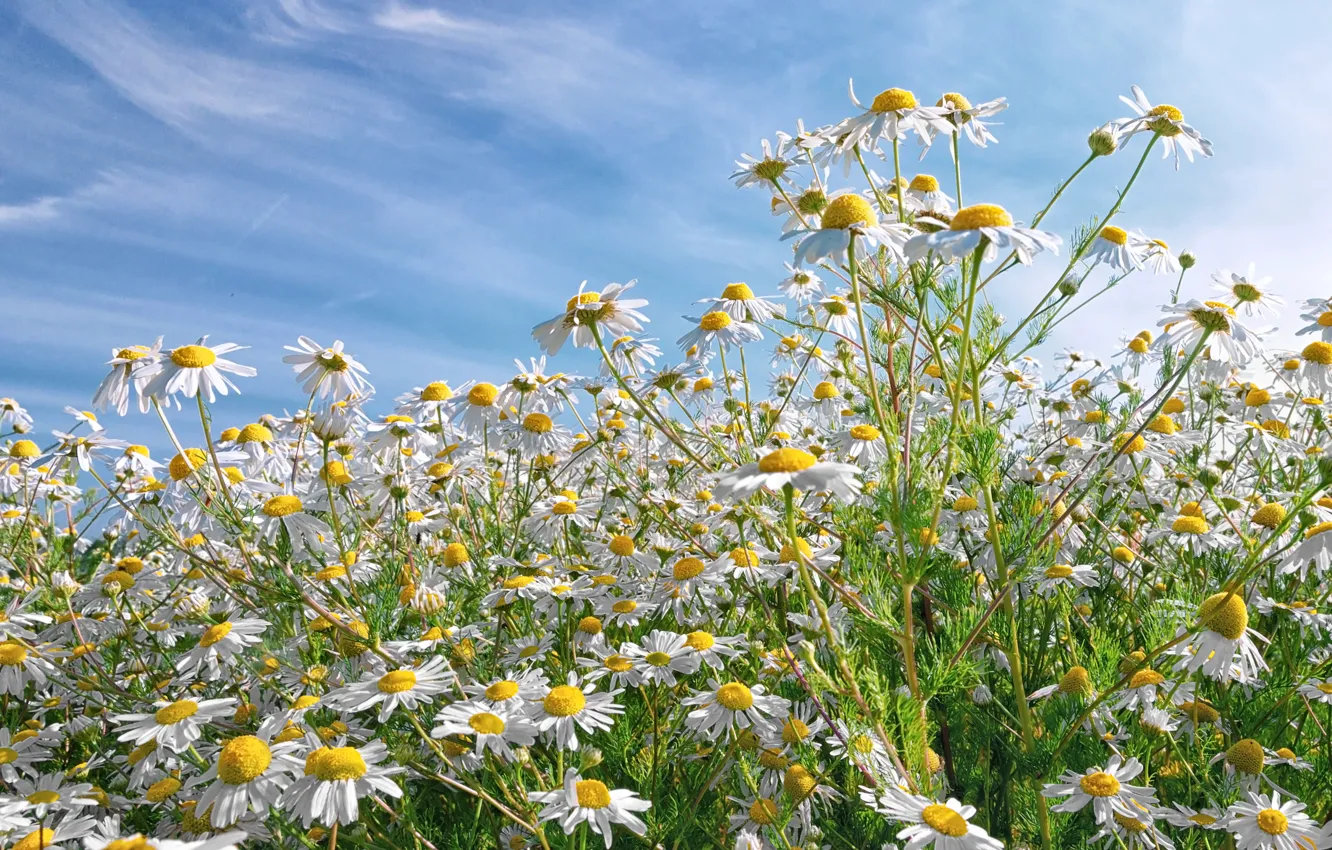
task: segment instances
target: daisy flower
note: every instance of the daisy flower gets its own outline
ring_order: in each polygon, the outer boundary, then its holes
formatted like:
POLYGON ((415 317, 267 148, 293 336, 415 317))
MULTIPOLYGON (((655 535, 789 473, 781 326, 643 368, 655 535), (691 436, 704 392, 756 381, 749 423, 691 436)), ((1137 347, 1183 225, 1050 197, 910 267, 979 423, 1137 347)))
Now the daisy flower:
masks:
POLYGON ((159 355, 162 341, 160 336, 152 347, 134 345, 112 351, 112 358, 105 365, 112 368, 96 389, 92 399, 93 410, 114 409, 121 417, 127 414, 131 387, 139 394, 139 408, 141 413, 146 413, 150 405, 150 401, 143 391, 152 374, 152 369, 144 366, 152 367, 159 355))
POLYGON ((1201 670, 1205 675, 1218 681, 1227 681, 1235 676, 1237 669, 1247 678, 1256 677, 1260 671, 1268 669, 1252 636, 1266 639, 1248 627, 1249 616, 1242 592, 1223 591, 1205 599, 1198 610, 1199 622, 1203 628, 1182 647, 1184 654, 1176 666, 1176 670, 1186 670, 1191 673, 1201 670))
POLYGON ((653 630, 643 641, 642 645, 635 643, 626 643, 621 648, 621 653, 627 657, 641 661, 638 685, 651 682, 674 687, 677 681, 677 675, 687 675, 697 671, 702 660, 688 645, 686 635, 660 630, 653 630))
POLYGON ((795 166, 795 162, 782 156, 780 144, 778 154, 774 156, 773 147, 767 139, 761 139, 762 159, 758 159, 746 153, 735 163, 737 170, 729 177, 736 182, 737 189, 751 186, 762 186, 775 193, 779 191, 778 187, 784 182, 788 187, 795 185, 785 173, 795 166))
POLYGON ((473 737, 475 751, 479 756, 489 750, 505 761, 511 761, 514 756, 512 746, 530 746, 535 743, 539 729, 523 713, 486 701, 466 701, 446 706, 435 718, 436 725, 431 731, 431 737, 439 738, 454 735, 473 737))
POLYGON ((231 739, 222 746, 208 770, 190 783, 191 787, 208 786, 198 798, 196 811, 206 812, 211 808, 211 823, 214 828, 222 829, 234 824, 249 810, 261 816, 278 804, 284 791, 291 783, 293 775, 302 775, 304 766, 295 753, 300 746, 295 740, 272 744, 272 735, 280 724, 271 722, 279 718, 271 718, 261 727, 258 735, 244 734, 231 739))
POLYGON ((1140 774, 1143 767, 1136 758, 1131 758, 1125 763, 1119 755, 1113 755, 1104 769, 1097 767, 1090 768, 1081 775, 1071 772, 1066 772, 1059 783, 1046 784, 1042 789, 1042 795, 1049 798, 1068 797, 1065 801, 1052 807, 1053 811, 1076 813, 1091 803, 1096 822, 1104 826, 1115 813, 1136 820, 1143 820, 1146 807, 1156 805, 1156 794, 1150 787, 1132 785, 1126 782, 1140 774))
POLYGON ((1140 268, 1143 261, 1139 246, 1130 243, 1130 235, 1123 229, 1113 225, 1105 225, 1098 232, 1085 256, 1097 263, 1104 262, 1118 272, 1130 272, 1140 268))
POLYGON ((404 667, 379 674, 371 673, 359 681, 330 692, 324 699, 325 704, 338 710, 354 712, 380 705, 378 721, 384 724, 398 707, 414 714, 421 706, 430 704, 434 698, 447 690, 447 659, 438 655, 431 658, 419 667, 404 667))
POLYGON ((183 699, 174 701, 158 701, 153 704, 158 707, 155 712, 147 714, 128 714, 116 715, 111 719, 121 726, 118 740, 130 742, 137 746, 151 741, 176 753, 184 752, 201 736, 204 726, 214 719, 231 713, 236 703, 233 698, 204 700, 183 699))
POLYGON ((980 826, 970 823, 969 819, 976 814, 976 809, 950 797, 942 803, 889 786, 882 794, 876 796, 871 789, 861 788, 861 798, 888 819, 908 825, 895 836, 906 841, 904 850, 916 850, 933 845, 940 850, 1002 850, 1003 843, 990 835, 980 826))
POLYGON ((38 688, 46 687, 48 676, 55 673, 55 666, 38 649, 11 637, 0 644, 0 694, 4 694, 22 697, 29 682, 35 682, 38 688))
POLYGON ((782 448, 768 453, 755 463, 748 464, 722 476, 713 490, 718 498, 746 499, 763 488, 775 493, 789 485, 801 492, 830 492, 845 501, 851 501, 860 491, 862 486, 857 476, 861 469, 853 464, 818 461, 814 455, 797 448, 782 448))
POLYGON ((952 133, 955 126, 944 117, 952 108, 921 106, 912 92, 898 88, 891 88, 878 93, 868 107, 862 104, 855 95, 853 81, 849 80, 848 88, 851 101, 859 109, 864 110, 861 115, 846 119, 831 130, 830 135, 838 139, 837 148, 844 151, 858 144, 874 149, 880 139, 898 141, 906 138, 908 133, 914 132, 927 142, 936 132, 952 133))
POLYGON ((606 849, 612 846, 611 824, 621 824, 640 837, 646 833, 647 825, 634 814, 651 808, 651 802, 639 798, 634 792, 623 789, 612 790, 599 780, 581 778, 576 769, 570 768, 565 772, 563 788, 546 792, 529 793, 530 800, 543 806, 540 816, 540 821, 557 821, 566 835, 571 835, 579 824, 586 823, 593 832, 602 836, 606 849))
POLYGON ((720 310, 707 313, 700 317, 685 317, 696 326, 676 340, 681 349, 692 356, 710 351, 714 342, 725 348, 739 346, 762 339, 762 333, 755 324, 745 321, 736 321, 726 312, 720 310))
POLYGON ((1068 589, 1072 594, 1081 588, 1098 586, 1099 578, 1094 568, 1088 565, 1055 564, 1042 571, 1035 573, 1030 579, 1038 595, 1048 599, 1059 594, 1064 589, 1068 589))
POLYGON ((620 691, 616 690, 606 693, 595 692, 595 682, 589 682, 580 689, 577 674, 570 671, 565 684, 550 688, 536 706, 532 716, 539 730, 560 749, 579 750, 578 728, 589 734, 612 728, 614 715, 622 714, 624 709, 613 701, 620 691))
POLYGON ((206 668, 210 678, 217 678, 222 666, 230 666, 238 659, 246 648, 261 643, 262 635, 269 625, 268 621, 256 618, 226 619, 206 628, 199 636, 196 646, 181 656, 175 664, 177 672, 184 676, 196 675, 206 668))
POLYGON ((883 247, 898 263, 904 260, 904 247, 915 231, 907 225, 898 223, 881 224, 878 214, 868 200, 858 194, 848 193, 834 197, 823 212, 817 229, 806 228, 794 230, 782 236, 782 240, 799 239, 795 251, 797 265, 814 264, 826 259, 836 266, 845 263, 851 241, 857 237, 861 239, 862 256, 872 255, 876 248, 883 247))
POLYGON ((934 176, 926 174, 917 174, 910 182, 905 192, 905 197, 911 201, 913 206, 917 211, 928 213, 937 211, 950 215, 953 211, 953 199, 940 189, 939 182, 934 176))
MULTIPOLYGON (((943 116, 963 132, 974 145, 984 148, 991 142, 997 143, 995 136, 989 132, 989 124, 981 120, 998 114, 1008 108, 1006 98, 1002 97, 989 101, 972 105, 968 98, 956 92, 942 94, 935 106, 944 110, 943 116)), ((928 141, 933 142, 934 135, 932 131, 928 141)))
POLYGON ((227 374, 243 377, 255 377, 257 369, 235 363, 221 356, 247 347, 231 343, 207 347, 205 335, 195 344, 175 348, 153 362, 151 379, 142 390, 142 394, 164 400, 178 392, 190 398, 204 393, 210 403, 215 402, 216 394, 227 395, 230 390, 239 393, 239 388, 228 378, 227 374))
POLYGON ((709 304, 731 316, 734 320, 760 323, 769 320, 776 316, 784 315, 785 310, 781 304, 756 296, 746 283, 728 283, 719 297, 701 299, 696 303, 709 304))
POLYGON ((751 687, 739 681, 732 681, 722 684, 710 679, 710 690, 698 692, 683 701, 683 705, 696 707, 686 716, 686 726, 710 740, 715 740, 731 730, 751 730, 761 735, 773 734, 778 728, 774 717, 785 716, 791 703, 783 697, 768 694, 761 683, 751 687))
POLYGON ((1195 152, 1206 158, 1212 156, 1212 144, 1195 129, 1184 121, 1182 111, 1170 104, 1152 105, 1138 85, 1130 87, 1134 98, 1119 96, 1121 100, 1137 113, 1138 117, 1119 121, 1117 126, 1126 139, 1140 132, 1151 132, 1159 136, 1164 142, 1163 158, 1174 155, 1176 171, 1179 167, 1179 154, 1181 150, 1192 163, 1195 152))
POLYGON ((1159 350, 1182 349, 1190 352, 1206 332, 1212 360, 1231 363, 1243 367, 1261 352, 1261 342, 1258 336, 1241 324, 1236 318, 1234 309, 1225 303, 1213 301, 1201 302, 1195 299, 1179 304, 1162 307, 1164 316, 1157 324, 1165 330, 1154 346, 1159 350))
POLYGON ((822 297, 825 293, 823 281, 812 271, 786 263, 787 277, 778 283, 778 288, 784 296, 802 305, 822 297))
POLYGON ((304 759, 303 774, 285 790, 279 804, 281 809, 298 817, 307 829, 316 821, 325 826, 354 823, 359 817, 359 800, 374 793, 400 798, 402 790, 391 777, 405 772, 405 768, 394 765, 384 766, 380 764, 389 756, 384 742, 374 740, 359 748, 350 746, 326 746, 311 736, 306 739, 310 747, 304 759))
POLYGON ((1234 836, 1237 850, 1304 850, 1323 846, 1324 834, 1315 821, 1305 813, 1305 804, 1293 799, 1282 803, 1280 794, 1274 791, 1269 798, 1250 792, 1245 800, 1235 802, 1227 809, 1223 827, 1234 836))
POLYGON ((1000 250, 1012 250, 1022 264, 1030 264, 1036 254, 1045 249, 1057 254, 1062 241, 1057 235, 1036 229, 1016 226, 1010 214, 1002 207, 992 204, 978 204, 963 208, 954 215, 947 229, 913 236, 904 246, 908 261, 915 262, 936 251, 945 261, 962 258, 984 245, 983 259, 987 261, 995 260, 1000 250))
POLYGON ((584 291, 588 281, 583 281, 576 295, 567 302, 565 312, 533 328, 532 336, 545 354, 554 355, 572 335, 574 347, 595 348, 598 334, 611 338, 640 333, 649 319, 638 309, 648 304, 647 299, 634 299, 622 297, 637 284, 632 280, 626 284, 610 283, 602 292, 584 291))
POLYGON ((327 542, 334 538, 330 525, 306 511, 301 497, 287 493, 271 496, 263 504, 254 521, 264 539, 270 542, 275 542, 281 531, 286 530, 293 547, 300 550, 321 551, 327 548, 327 542))
POLYGON ((292 365, 298 382, 303 382, 302 392, 311 397, 317 392, 320 399, 331 395, 337 398, 374 391, 372 387, 365 378, 369 370, 345 350, 341 340, 336 340, 331 348, 324 348, 307 336, 299 336, 297 346, 286 345, 284 349, 293 353, 283 357, 283 362, 292 365))

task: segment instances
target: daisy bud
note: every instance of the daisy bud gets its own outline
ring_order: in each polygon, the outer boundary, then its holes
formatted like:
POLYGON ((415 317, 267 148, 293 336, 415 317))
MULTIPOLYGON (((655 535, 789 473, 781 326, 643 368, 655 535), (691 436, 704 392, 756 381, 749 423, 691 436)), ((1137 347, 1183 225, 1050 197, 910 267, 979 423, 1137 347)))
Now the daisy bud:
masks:
POLYGON ((588 771, 602 763, 604 757, 601 750, 594 747, 589 747, 582 752, 581 763, 581 771, 588 771))
POLYGON ((1197 262, 1196 256, 1192 252, 1185 251, 1180 254, 1178 258, 1181 268, 1186 270, 1192 268, 1197 262))
POLYGON ((1074 278, 1069 277, 1060 281, 1058 287, 1059 294, 1064 297, 1071 297, 1077 294, 1080 289, 1080 283, 1074 278))
POLYGON ((1107 124, 1094 131, 1088 138, 1088 145, 1093 154, 1097 156, 1108 156, 1114 153, 1118 146, 1118 134, 1112 124, 1107 124))

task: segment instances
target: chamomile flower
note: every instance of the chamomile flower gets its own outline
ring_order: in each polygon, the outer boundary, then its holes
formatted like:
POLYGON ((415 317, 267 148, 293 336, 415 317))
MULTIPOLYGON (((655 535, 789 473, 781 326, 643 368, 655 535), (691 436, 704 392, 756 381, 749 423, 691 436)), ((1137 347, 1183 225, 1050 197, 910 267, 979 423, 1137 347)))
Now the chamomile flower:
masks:
POLYGON ((744 345, 762 339, 762 333, 755 324, 747 321, 737 321, 726 312, 719 310, 706 313, 700 317, 685 317, 696 326, 677 340, 677 344, 686 352, 704 353, 710 351, 715 343, 723 349, 744 345))
POLYGON ((513 746, 531 746, 537 741, 538 727, 519 710, 489 701, 465 701, 446 706, 435 718, 436 725, 431 731, 431 737, 464 736, 473 739, 475 752, 480 756, 489 750, 505 762, 514 759, 513 746))
POLYGON ((335 340, 332 347, 324 348, 309 337, 299 336, 297 346, 283 346, 287 350, 295 353, 282 357, 284 362, 292 365, 298 382, 303 382, 301 391, 310 396, 317 394, 321 399, 331 395, 338 398, 374 391, 365 378, 369 370, 344 350, 342 340, 335 340))
POLYGON ((646 811, 652 804, 626 789, 611 789, 599 780, 582 778, 574 767, 565 772, 563 788, 547 792, 529 793, 530 800, 543 806, 540 816, 540 821, 557 821, 566 835, 571 835, 579 824, 586 823, 594 833, 602 836, 606 849, 612 846, 612 824, 621 824, 640 837, 646 833, 647 825, 634 813, 646 811))
POLYGON ((713 309, 720 310, 728 314, 732 319, 757 323, 768 321, 777 316, 785 314, 784 308, 781 304, 755 295, 748 285, 742 282, 727 284, 719 297, 701 299, 698 303, 712 305, 713 309))
POLYGON ((837 138, 837 147, 843 151, 858 145, 874 150, 880 140, 898 141, 906 138, 908 133, 914 132, 925 142, 935 133, 952 133, 955 126, 945 118, 952 108, 921 106, 912 92, 898 88, 891 88, 878 93, 869 106, 863 105, 855 95, 853 81, 849 81, 848 91, 852 103, 859 109, 864 110, 861 115, 846 119, 829 132, 837 138))
POLYGON ((849 193, 833 197, 820 218, 818 227, 794 230, 784 235, 783 239, 799 239, 795 251, 797 265, 816 264, 825 259, 836 265, 844 264, 852 241, 860 238, 859 249, 861 258, 872 255, 876 248, 884 248, 891 257, 900 262, 904 260, 904 248, 915 231, 907 225, 896 223, 881 223, 878 214, 870 202, 858 194, 849 193))
POLYGON ((1193 673, 1200 670, 1207 676, 1220 681, 1227 681, 1239 674, 1247 678, 1256 677, 1259 672, 1268 669, 1253 638, 1266 639, 1248 627, 1249 617, 1242 590, 1233 592, 1223 591, 1207 598, 1200 606, 1198 616, 1202 629, 1183 646, 1184 654, 1175 668, 1193 673))
POLYGON ((1134 85, 1132 89, 1133 99, 1121 96, 1120 100, 1134 110, 1138 117, 1119 121, 1119 130, 1126 138, 1141 132, 1150 132, 1163 141, 1163 158, 1174 155, 1176 171, 1179 167, 1179 154, 1181 150, 1192 163, 1195 152, 1206 158, 1212 156, 1212 144, 1195 129, 1184 121, 1182 112, 1176 107, 1168 104, 1153 105, 1138 86, 1134 85))
POLYGON ((443 656, 434 656, 419 667, 405 667, 366 675, 359 681, 335 690, 324 697, 324 704, 342 711, 356 712, 379 706, 378 722, 385 723, 398 708, 415 713, 423 706, 429 704, 448 688, 447 661, 443 656))
POLYGON ((1257 793, 1249 792, 1244 800, 1233 803, 1227 810, 1223 825, 1225 830, 1233 835, 1237 850, 1306 850, 1323 846, 1323 832, 1312 818, 1305 813, 1306 805, 1294 799, 1283 802, 1279 793, 1274 791, 1269 798, 1257 793))
POLYGON ((658 629, 651 632, 641 643, 626 643, 620 650, 623 655, 641 662, 637 665, 639 672, 639 683, 658 683, 673 687, 677 682, 677 677, 691 674, 699 668, 701 660, 698 654, 687 645, 687 636, 658 629))
POLYGON ((844 500, 850 500, 860 492, 862 486, 858 476, 860 469, 856 465, 834 462, 820 462, 811 453, 795 448, 782 448, 768 453, 757 462, 748 464, 722 476, 714 489, 719 498, 745 499, 762 489, 777 493, 788 485, 802 492, 828 491, 844 500))
POLYGON ((113 719, 120 726, 118 740, 130 742, 137 746, 151 741, 173 752, 179 753, 185 751, 202 735, 204 727, 213 720, 232 713, 236 700, 228 698, 200 700, 186 698, 181 700, 155 702, 156 709, 153 713, 116 715, 113 719))
POLYGON ((226 741, 208 770, 193 781, 194 786, 207 786, 198 799, 197 808, 202 811, 211 810, 211 823, 215 828, 222 829, 234 824, 249 810, 262 816, 278 804, 283 792, 291 783, 293 776, 303 773, 303 766, 296 754, 300 744, 291 740, 274 744, 272 736, 280 724, 271 722, 273 717, 256 734, 243 734, 226 741))
POLYGON ((954 798, 949 798, 942 803, 889 786, 879 796, 869 789, 862 789, 861 797, 887 819, 907 825, 895 837, 907 841, 903 850, 918 850, 932 845, 941 850, 1001 850, 1003 843, 990 835, 981 827, 969 821, 977 813, 974 807, 962 804, 954 798))
POLYGON ((589 734, 611 728, 615 716, 623 713, 623 708, 613 700, 621 691, 597 692, 595 682, 590 682, 580 688, 577 674, 570 672, 565 684, 550 688, 535 707, 532 717, 541 733, 560 749, 579 750, 578 728, 589 734))
POLYGON ((1066 590, 1074 596, 1081 588, 1098 586, 1099 578, 1094 568, 1089 565, 1054 564, 1042 570, 1035 571, 1030 578, 1038 595, 1048 599, 1055 596, 1066 590))
POLYGON ((1206 334, 1212 359, 1242 367, 1261 352, 1260 338, 1239 322, 1232 307, 1221 302, 1191 300, 1180 304, 1162 307, 1164 315, 1158 323, 1165 331, 1154 344, 1158 350, 1170 349, 1191 351, 1206 334))
POLYGON ((196 646, 179 657, 175 665, 177 672, 184 676, 207 674, 209 678, 217 678, 223 666, 230 666, 236 662, 246 648, 261 643, 263 632, 271 625, 265 620, 254 618, 230 618, 206 627, 199 633, 196 646))
POLYGON ((787 277, 778 283, 778 287, 784 296, 801 305, 805 304, 823 297, 825 293, 823 281, 813 270, 795 266, 786 262, 787 277))
POLYGON ((715 680, 709 680, 709 690, 698 692, 682 701, 684 705, 694 707, 686 717, 686 726, 709 740, 716 740, 729 732, 751 730, 760 735, 770 734, 777 729, 777 717, 785 716, 790 704, 785 698, 768 694, 762 684, 748 685, 739 681, 730 681, 723 684, 715 680))
POLYGON ((1156 796, 1150 787, 1132 785, 1127 782, 1142 773, 1142 766, 1135 757, 1125 762, 1118 754, 1111 757, 1104 769, 1097 767, 1090 768, 1080 775, 1072 772, 1065 773, 1059 782, 1045 785, 1040 792, 1047 798, 1068 797, 1064 801, 1052 807, 1053 812, 1076 812, 1091 804, 1096 823, 1104 825, 1116 814, 1135 820, 1144 820, 1149 807, 1156 806, 1156 796))
POLYGON ((401 797, 404 791, 391 777, 406 772, 404 767, 380 764, 390 755, 383 741, 372 741, 361 747, 324 744, 311 736, 306 741, 309 748, 304 757, 303 774, 284 791, 279 805, 284 811, 294 814, 307 829, 314 821, 326 826, 355 823, 359 816, 359 800, 372 794, 401 797))
POLYGON ((1279 308, 1285 305, 1284 300, 1274 295, 1269 288, 1272 278, 1268 276, 1260 277, 1256 274, 1255 265, 1251 263, 1244 274, 1233 272, 1228 269, 1222 269, 1213 274, 1214 289, 1234 299, 1236 309, 1242 309, 1247 316, 1270 314, 1274 316, 1279 308))
POLYGON ((1117 272, 1129 272, 1139 269, 1143 262, 1143 257, 1138 245, 1132 243, 1128 231, 1114 225, 1104 225, 1098 232, 1085 256, 1089 259, 1099 263, 1104 262, 1117 272))
POLYGON ((611 283, 601 291, 584 291, 588 281, 583 281, 576 295, 569 300, 563 313, 534 327, 532 337, 546 354, 554 356, 571 336, 575 347, 596 348, 598 336, 604 340, 642 332, 642 324, 650 320, 639 310, 648 304, 647 300, 623 297, 637 282, 632 280, 625 284, 611 283))
POLYGON ((1031 264, 1036 253, 1047 250, 1057 254, 1062 241, 1059 236, 1043 231, 1015 225, 1011 215, 1000 206, 992 204, 978 204, 963 208, 953 216, 947 229, 913 236, 904 246, 908 261, 917 262, 933 251, 946 261, 963 258, 983 246, 983 260, 993 261, 1001 250, 1014 252, 1018 260, 1024 264, 1031 264))
POLYGON ((239 388, 226 376, 252 377, 258 374, 255 368, 235 363, 221 356, 247 347, 231 343, 206 346, 207 336, 200 338, 197 343, 174 348, 153 362, 152 376, 141 392, 145 395, 165 400, 178 393, 191 397, 206 395, 208 403, 216 402, 216 394, 227 395, 230 390, 239 393, 239 388))

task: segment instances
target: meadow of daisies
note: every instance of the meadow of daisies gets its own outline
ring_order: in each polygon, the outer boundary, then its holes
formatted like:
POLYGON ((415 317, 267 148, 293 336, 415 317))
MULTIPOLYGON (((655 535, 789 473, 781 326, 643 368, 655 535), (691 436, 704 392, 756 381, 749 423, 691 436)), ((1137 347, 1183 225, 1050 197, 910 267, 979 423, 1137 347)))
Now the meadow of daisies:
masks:
POLYGON ((1137 87, 1067 162, 1044 209, 1013 211, 966 191, 961 162, 983 159, 1006 103, 888 89, 852 104, 844 121, 767 140, 732 176, 774 226, 770 280, 720 283, 671 342, 648 336, 651 292, 627 282, 568 287, 531 337, 544 356, 501 385, 450 375, 394 395, 375 391, 371 363, 302 336, 283 355, 202 341, 127 340, 61 421, 38 426, 14 398, 0 405, 0 848, 527 848, 650 847, 674 850, 1074 847, 1318 850, 1332 845, 1332 583, 1332 470, 1323 405, 1332 395, 1332 298, 1286 308, 1263 277, 1217 269, 1133 228, 1119 210, 1136 183, 1172 177, 1149 159, 1206 160, 1213 148, 1174 105, 1154 104, 1137 87), (1032 356, 1061 324, 1126 278, 1159 303, 1104 361, 1068 351, 1043 365, 1032 356), (227 405, 259 368, 292 370, 294 414, 238 422, 227 405), (1097 184, 1105 202, 1060 235, 1041 226, 1073 181, 1097 184), (159 452, 115 437, 125 415, 160 425, 159 452), (1001 316, 990 300, 1023 298, 1020 318, 1001 316), (911 172, 924 148, 936 174, 911 172))

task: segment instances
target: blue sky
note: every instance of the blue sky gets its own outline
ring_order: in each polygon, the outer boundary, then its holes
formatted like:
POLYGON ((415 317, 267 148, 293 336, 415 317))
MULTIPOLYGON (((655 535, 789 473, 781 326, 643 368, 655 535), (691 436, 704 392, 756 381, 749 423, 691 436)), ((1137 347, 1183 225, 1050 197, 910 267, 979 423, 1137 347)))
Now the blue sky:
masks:
MULTIPOLYGON (((1084 156, 1087 131, 1127 111, 1116 99, 1137 82, 1156 102, 1174 103, 1216 145, 1217 157, 1181 169, 1153 158, 1120 221, 1200 255, 1199 273, 1256 262, 1289 301, 1329 293, 1306 259, 1327 240, 1331 175, 1320 147, 1332 126, 1322 102, 1332 77, 1324 40, 1332 8, 1316 2, 972 2, 442 3, 425 0, 155 0, 15 0, 0 6, 0 188, 0 394, 19 398, 47 429, 66 426, 63 405, 86 406, 111 349, 164 336, 169 346, 203 335, 253 346, 234 358, 261 370, 216 417, 224 425, 302 404, 280 349, 302 332, 326 343, 338 337, 370 367, 382 398, 432 380, 507 379, 513 357, 537 354, 529 328, 558 311, 579 284, 638 279, 658 336, 672 345, 693 302, 738 279, 772 293, 787 257, 760 192, 736 190, 727 180, 734 160, 778 129, 827 123, 849 114, 847 77, 863 96, 900 85, 931 101, 945 90, 1010 101, 995 148, 963 151, 968 201, 998 201, 1026 219, 1084 156)), ((1127 283, 1095 314, 1068 324, 1057 342, 1107 354, 1120 332, 1150 325, 1167 293, 1162 278, 1127 283)), ((1062 232, 1110 203, 1134 163, 1118 155, 1095 166, 1046 224, 1062 232)), ((1032 292, 999 292, 1000 307, 1014 316, 1032 292)), ((939 149, 913 170, 947 174, 949 159, 939 149)), ((139 419, 113 431, 135 437, 151 424, 139 419)), ((1196 274, 1186 293, 1202 294, 1206 276, 1196 274)))

